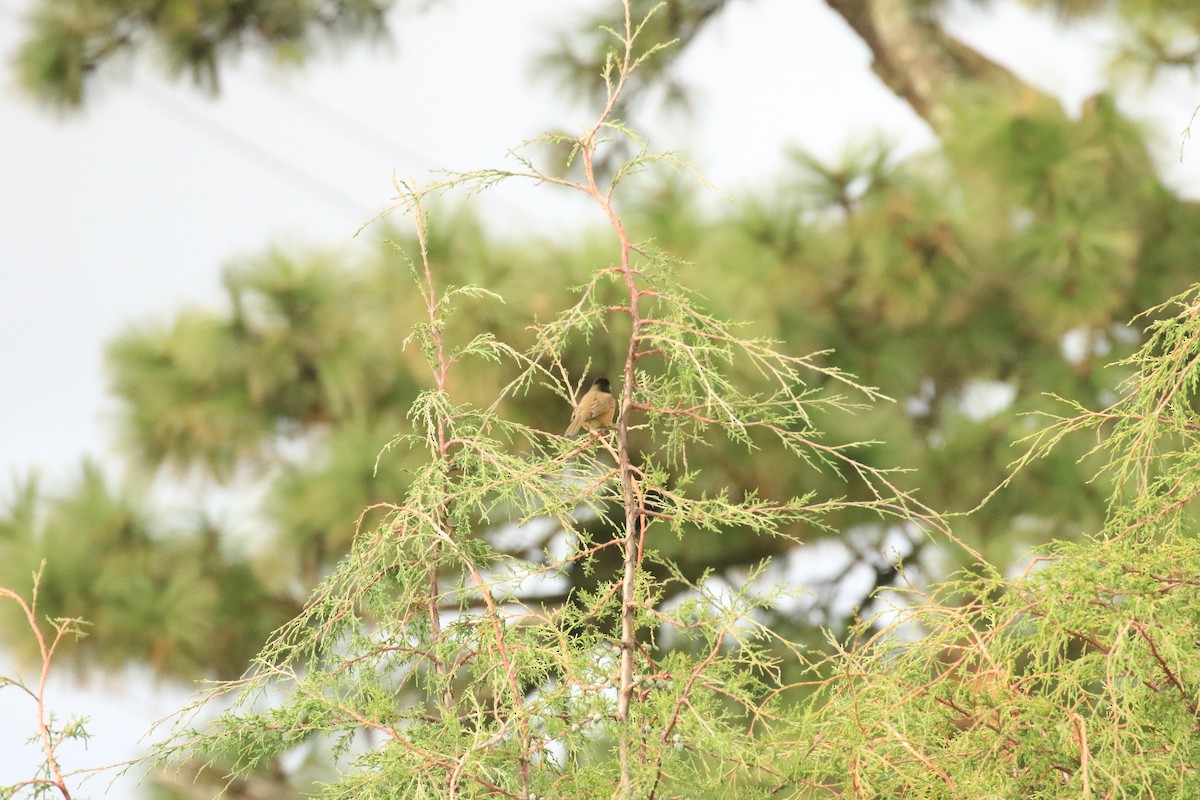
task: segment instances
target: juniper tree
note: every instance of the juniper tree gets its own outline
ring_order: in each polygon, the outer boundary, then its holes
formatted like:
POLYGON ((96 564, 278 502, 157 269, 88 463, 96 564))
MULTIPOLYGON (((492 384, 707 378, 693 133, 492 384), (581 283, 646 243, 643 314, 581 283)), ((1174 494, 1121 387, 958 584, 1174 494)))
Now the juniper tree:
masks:
POLYGON ((818 427, 822 414, 851 413, 855 400, 880 401, 879 393, 811 356, 795 356, 710 315, 685 283, 686 265, 628 237, 616 199, 623 182, 657 165, 679 166, 671 155, 652 155, 613 114, 632 75, 652 53, 634 55, 642 26, 627 11, 606 68, 606 104, 594 125, 567 143, 583 177, 577 181, 540 172, 528 155, 517 155, 521 170, 466 173, 426 190, 401 184, 399 205, 413 217, 418 245, 411 267, 427 315, 405 341, 421 353, 433 380, 408 411, 416 432, 394 438, 379 460, 398 450, 420 450, 425 456, 403 500, 383 505, 388 515, 377 527, 361 526, 349 554, 315 590, 304 611, 272 636, 244 680, 221 685, 188 712, 162 757, 214 758, 238 777, 298 747, 329 747, 343 769, 321 792, 327 797, 748 797, 767 793, 777 781, 789 720, 771 710, 785 693, 783 659, 795 660, 795 647, 762 624, 755 614, 782 601, 756 574, 738 588, 712 580, 692 581, 658 551, 665 537, 712 537, 743 530, 794 538, 797 523, 820 527, 823 516, 851 503, 892 524, 947 532, 935 514, 895 484, 891 471, 857 461, 850 453, 865 443, 826 441, 818 427), (531 320, 534 344, 522 352, 485 331, 460 342, 448 337, 448 321, 465 299, 491 296, 486 287, 441 285, 429 261, 423 200, 433 191, 463 185, 476 189, 520 177, 583 193, 595 203, 612 229, 612 263, 597 268, 572 305, 547 320, 531 320), (790 453, 795 471, 836 470, 864 489, 863 500, 803 495, 782 501, 701 488, 688 453, 722 436, 753 453, 773 449, 790 453), (562 358, 573 343, 615 338, 621 342, 622 362, 590 365, 618 385, 619 412, 611 428, 568 439, 506 418, 497 410, 509 394, 537 394, 562 407, 564 424, 588 375, 571 375, 562 358), (549 520, 563 532, 539 558, 515 559, 473 533, 481 523, 513 526, 512 536, 549 520), (592 570, 605 549, 619 552, 620 568, 562 603, 538 603, 538 586, 551 586, 567 572, 592 570), (461 402, 455 393, 479 360, 505 364, 513 377, 490 407, 461 402), (615 138, 631 139, 640 150, 605 179, 596 170, 597 154, 615 138), (598 541, 581 522, 593 516, 609 519, 622 535, 598 541), (212 724, 191 725, 193 717, 219 701, 230 704, 212 724), (842 388, 809 388, 814 376, 842 388))
POLYGON ((1200 334, 1200 285, 1147 312, 1147 342, 1135 355, 1116 366, 1130 370, 1121 399, 1099 411, 1068 404, 1030 439, 1028 453, 1013 466, 1019 471, 1071 438, 1089 434, 1114 489, 1104 527, 1078 542, 1057 542, 1032 554, 1028 567, 1013 579, 994 574, 942 583, 930 593, 919 592, 862 646, 814 664, 820 688, 787 775, 792 781, 822 783, 827 790, 812 796, 849 797, 1183 798, 1196 795, 1199 660, 1196 607, 1200 600, 1200 565, 1196 545, 1196 499, 1200 494, 1196 364, 1200 334))

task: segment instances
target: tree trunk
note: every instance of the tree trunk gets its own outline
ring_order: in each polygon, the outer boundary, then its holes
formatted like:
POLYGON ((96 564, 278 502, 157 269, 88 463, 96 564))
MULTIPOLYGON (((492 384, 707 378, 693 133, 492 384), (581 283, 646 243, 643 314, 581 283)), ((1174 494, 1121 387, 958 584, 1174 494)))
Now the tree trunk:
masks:
POLYGON ((952 102, 967 86, 984 87, 1031 107, 1054 107, 1061 113, 1061 106, 1055 99, 1024 81, 1013 73, 947 33, 923 4, 909 0, 826 0, 827 5, 844 19, 873 53, 872 69, 878 77, 928 123, 940 138, 950 134, 953 126, 952 102))

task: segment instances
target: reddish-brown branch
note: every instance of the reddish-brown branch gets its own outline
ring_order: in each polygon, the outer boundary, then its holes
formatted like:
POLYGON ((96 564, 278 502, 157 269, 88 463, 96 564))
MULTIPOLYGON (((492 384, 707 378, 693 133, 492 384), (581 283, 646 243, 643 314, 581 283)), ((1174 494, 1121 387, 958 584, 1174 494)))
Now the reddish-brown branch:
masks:
MULTIPOLYGON (((685 705, 690 707, 689 694, 703 672, 719 653, 726 634, 722 632, 715 640, 707 655, 692 671, 683 687, 670 717, 663 729, 661 735, 661 742, 665 745, 678 722, 678 718, 685 705)), ((663 760, 665 753, 660 753, 657 764, 655 779, 650 791, 647 796, 648 800, 654 800, 659 785, 663 776, 663 760)))
POLYGON ((1200 719, 1200 710, 1192 698, 1192 693, 1182 683, 1176 674, 1161 655, 1153 638, 1146 629, 1144 624, 1135 621, 1131 623, 1133 628, 1139 633, 1146 642, 1151 654, 1171 685, 1178 691, 1183 702, 1193 716, 1200 719))
MULTIPOLYGON (((437 299, 428 252, 426 233, 421 209, 415 200, 409 210, 413 216, 425 281, 422 291, 430 324, 430 336, 433 342, 437 365, 434 376, 438 392, 444 392, 450 364, 447 359, 441 329, 437 322, 437 299)), ((437 652, 442 630, 439 603, 440 590, 439 581, 440 541, 435 541, 431 547, 429 558, 427 609, 431 633, 431 660, 437 673, 442 676, 443 686, 441 701, 443 713, 447 713, 452 703, 450 692, 447 667, 437 652)), ((436 423, 436 435, 438 452, 444 462, 447 458, 450 446, 444 418, 438 416, 436 423)), ((443 506, 441 519, 436 521, 434 526, 439 532, 449 535, 449 496, 443 506)))
POLYGON ((636 650, 637 580, 640 565, 641 511, 635 471, 630 454, 629 425, 636 383, 635 366, 642 341, 641 292, 637 284, 637 272, 630 264, 632 247, 622 221, 612 204, 613 185, 602 191, 598 185, 594 157, 598 134, 610 120, 634 65, 633 47, 636 36, 629 2, 624 2, 624 49, 615 82, 609 86, 607 103, 594 125, 580 141, 580 156, 585 178, 585 191, 602 209, 619 241, 620 259, 618 269, 630 299, 622 311, 629 314, 631 327, 624 366, 620 414, 616 422, 617 440, 617 464, 625 513, 623 545, 624 561, 621 584, 620 635, 620 659, 617 720, 623 729, 618 733, 620 771, 619 796, 627 799, 633 797, 633 781, 629 734, 630 707, 633 694, 634 660, 636 650))
POLYGON ((0 597, 9 598, 19 605, 36 640, 42 663, 36 691, 31 691, 26 687, 21 686, 35 700, 37 733, 50 778, 29 780, 23 785, 46 785, 54 787, 65 800, 70 800, 71 796, 56 756, 56 750, 61 740, 56 741, 48 723, 45 705, 46 684, 54 654, 65 633, 79 622, 74 619, 60 620, 56 626, 56 634, 51 642, 47 643, 38 623, 36 612, 36 588, 32 602, 28 603, 16 593, 0 586, 0 597))
POLYGON ((498 651, 512 696, 513 707, 518 713, 520 721, 522 746, 520 760, 523 789, 527 795, 529 790, 529 760, 527 754, 529 750, 528 742, 529 738, 528 721, 522 709, 524 697, 517 680, 516 672, 505 642, 506 625, 500 617, 491 591, 488 585, 483 579, 477 567, 472 563, 470 567, 471 575, 486 603, 491 621, 498 651))

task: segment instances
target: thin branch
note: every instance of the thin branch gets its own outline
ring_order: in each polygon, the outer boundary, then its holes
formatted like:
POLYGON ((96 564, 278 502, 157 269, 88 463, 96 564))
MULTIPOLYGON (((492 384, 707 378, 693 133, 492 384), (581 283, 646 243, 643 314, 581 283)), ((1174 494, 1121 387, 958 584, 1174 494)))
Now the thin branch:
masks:
POLYGON ((70 800, 71 794, 64 777, 56 755, 57 748, 66 737, 51 730, 45 705, 46 683, 55 653, 64 636, 69 632, 76 632, 80 623, 79 619, 63 619, 55 622, 55 636, 48 644, 38 623, 36 610, 37 590, 41 574, 40 569, 35 577, 32 601, 28 603, 20 595, 5 587, 0 586, 0 598, 7 598, 17 603, 21 609, 27 624, 36 641, 41 661, 41 668, 36 690, 31 690, 22 684, 13 682, 34 699, 36 707, 36 730, 49 778, 26 781, 22 785, 37 785, 53 787, 65 800, 70 800))

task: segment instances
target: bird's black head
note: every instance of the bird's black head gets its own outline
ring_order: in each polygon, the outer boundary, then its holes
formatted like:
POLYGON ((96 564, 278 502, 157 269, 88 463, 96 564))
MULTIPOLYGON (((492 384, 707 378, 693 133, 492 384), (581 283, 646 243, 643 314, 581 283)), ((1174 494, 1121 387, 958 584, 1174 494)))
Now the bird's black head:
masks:
POLYGON ((609 380, 606 378, 602 377, 595 380, 593 386, 600 391, 607 393, 611 393, 611 386, 609 380))

